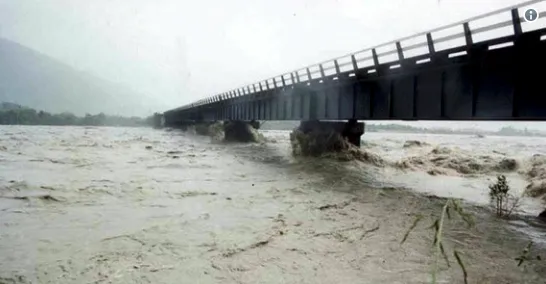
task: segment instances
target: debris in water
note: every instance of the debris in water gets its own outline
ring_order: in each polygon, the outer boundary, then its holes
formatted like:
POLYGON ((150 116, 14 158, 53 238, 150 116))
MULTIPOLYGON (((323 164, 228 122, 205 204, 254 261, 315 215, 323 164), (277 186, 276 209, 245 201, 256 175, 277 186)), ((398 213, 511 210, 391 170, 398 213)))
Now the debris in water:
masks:
POLYGON ((126 238, 134 241, 139 243, 143 246, 147 244, 143 241, 133 236, 129 235, 117 235, 119 236, 114 236, 105 238, 100 241, 108 241, 121 238, 126 238))
POLYGON ((367 235, 378 230, 379 230, 380 226, 378 225, 376 225, 376 226, 370 229, 364 231, 360 237, 360 240, 364 239, 367 235))
POLYGON ((269 239, 261 241, 254 243, 247 247, 229 250, 222 255, 225 257, 230 257, 245 251, 247 250, 254 249, 265 246, 266 245, 271 241, 271 236, 269 239))
POLYGON ((47 186, 40 186, 41 189, 52 190, 52 191, 56 189, 55 188, 47 186))
POLYGON ((206 195, 209 195, 213 196, 218 194, 215 192, 209 192, 191 191, 186 191, 188 192, 183 192, 176 194, 183 198, 190 197, 206 195))
POLYGON ((45 201, 47 201, 62 202, 63 200, 48 194, 45 194, 43 195, 22 196, 0 196, 0 198, 5 198, 9 199, 22 200, 29 201, 33 199, 37 199, 45 201))
MULTIPOLYGON (((326 236, 333 236, 337 239, 343 242, 348 240, 349 239, 345 236, 341 235, 341 233, 355 230, 364 229, 365 225, 361 225, 357 226, 345 228, 329 232, 323 232, 314 234, 313 237, 326 236)), ((370 229, 366 229, 361 235, 358 239, 362 240, 363 239, 369 234, 378 230, 380 225, 376 225, 370 229)), ((349 240, 351 242, 355 241, 353 239, 353 241, 349 240)))
POLYGON ((429 144, 425 142, 414 140, 409 140, 405 142, 403 146, 404 148, 417 147, 429 146, 431 144, 429 144))
POLYGON ((342 209, 346 207, 352 203, 352 202, 356 201, 356 198, 352 198, 351 200, 343 202, 339 204, 327 204, 319 207, 318 209, 320 210, 333 209, 331 208, 338 209, 342 209))
POLYGON ((146 146, 145 149, 150 150, 152 149, 152 146, 146 146))

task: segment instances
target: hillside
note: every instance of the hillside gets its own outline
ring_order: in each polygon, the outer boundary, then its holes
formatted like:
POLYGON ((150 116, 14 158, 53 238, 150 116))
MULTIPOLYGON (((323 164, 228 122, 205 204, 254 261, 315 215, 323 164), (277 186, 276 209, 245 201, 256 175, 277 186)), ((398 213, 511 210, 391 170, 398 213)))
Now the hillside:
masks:
POLYGON ((129 116, 136 115, 142 116, 150 114, 155 110, 147 106, 143 96, 114 83, 99 78, 87 73, 76 70, 61 62, 19 44, 0 38, 0 102, 8 102, 56 113, 69 112, 80 115, 103 112, 108 114, 129 116))

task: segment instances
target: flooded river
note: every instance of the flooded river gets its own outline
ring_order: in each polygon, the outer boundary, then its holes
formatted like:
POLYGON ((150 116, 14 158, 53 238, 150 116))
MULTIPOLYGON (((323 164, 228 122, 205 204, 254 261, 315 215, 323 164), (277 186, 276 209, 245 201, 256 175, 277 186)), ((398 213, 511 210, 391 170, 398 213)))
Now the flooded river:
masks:
POLYGON ((546 154, 544 138, 471 137, 451 135, 365 134, 363 148, 380 156, 384 165, 356 161, 342 162, 320 159, 295 159, 291 155, 287 131, 265 131, 268 143, 243 145, 211 142, 210 138, 182 132, 141 128, 107 128, 0 126, 0 283, 411 283, 430 283, 433 261, 433 230, 428 228, 440 213, 445 200, 431 196, 463 198, 464 209, 474 215, 477 225, 468 229, 457 216, 445 221, 444 241, 450 266, 442 258, 439 264, 438 283, 463 283, 463 274, 451 252, 460 250, 470 283, 546 283, 546 261, 531 260, 518 267, 516 259, 530 240, 534 242, 530 256, 546 258, 546 228, 533 218, 545 207, 540 199, 524 198, 517 219, 500 220, 485 206, 488 202, 487 187, 499 172, 507 174, 514 192, 521 193, 529 181, 524 177, 534 154, 546 154), (400 244, 405 233, 419 214, 424 220, 413 230, 404 244, 400 244), (459 159, 442 164, 441 153, 459 159), (516 159, 517 166, 506 165, 505 158, 516 159), (407 144, 409 139, 424 142, 407 144))

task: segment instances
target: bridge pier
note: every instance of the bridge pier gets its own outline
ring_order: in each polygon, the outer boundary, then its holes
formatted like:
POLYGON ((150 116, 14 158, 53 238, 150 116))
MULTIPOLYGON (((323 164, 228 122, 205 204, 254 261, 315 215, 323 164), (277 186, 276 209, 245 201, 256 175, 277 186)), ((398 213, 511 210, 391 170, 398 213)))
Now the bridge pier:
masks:
POLYGON ((229 121, 224 121, 224 136, 226 141, 247 142, 258 142, 258 135, 256 130, 260 128, 260 124, 259 121, 252 120, 252 121, 231 120, 229 121))
POLYGON ((365 131, 365 123, 359 122, 355 119, 351 119, 347 122, 339 121, 321 121, 317 120, 303 121, 300 122, 299 130, 305 134, 312 132, 336 132, 338 133, 349 142, 355 146, 360 147, 361 143, 361 137, 365 131))
POLYGON ((153 118, 153 128, 154 128, 158 129, 163 127, 165 123, 164 122, 164 118, 163 114, 159 113, 154 113, 153 118))

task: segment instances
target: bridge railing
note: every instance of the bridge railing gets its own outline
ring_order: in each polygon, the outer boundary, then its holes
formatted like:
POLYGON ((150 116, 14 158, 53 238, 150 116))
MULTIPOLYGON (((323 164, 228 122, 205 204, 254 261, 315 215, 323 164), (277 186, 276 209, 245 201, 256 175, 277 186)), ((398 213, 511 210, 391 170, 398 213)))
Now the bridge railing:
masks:
MULTIPOLYGON (((380 64, 391 63, 390 69, 402 67, 398 63, 405 59, 416 57, 420 58, 424 55, 433 55, 435 52, 459 46, 470 46, 475 43, 496 38, 502 38, 542 28, 540 22, 546 22, 546 0, 533 0, 525 2, 434 29, 384 43, 378 45, 308 66, 270 78, 209 97, 175 109, 177 111, 188 109, 252 94, 266 90, 273 90, 307 82, 311 80, 320 79, 344 72, 366 69, 368 73, 373 73, 380 64), (542 7, 531 7, 539 10, 539 19, 535 25, 531 26, 521 15, 520 11, 540 3, 542 7), (492 16, 500 17, 494 20, 492 16), (494 31, 498 33, 490 33, 494 31)), ((500 48, 514 43, 510 42, 500 42, 489 47, 491 49, 500 48)), ((416 65, 428 62, 431 58, 424 58, 416 61, 416 65)), ((464 50, 457 53, 450 54, 450 58, 466 54, 464 50)), ((332 80, 338 80, 335 75, 332 80)), ((354 76, 355 72, 348 75, 354 76)))

